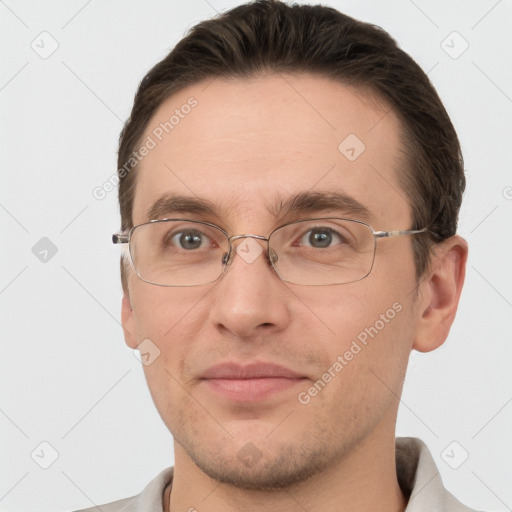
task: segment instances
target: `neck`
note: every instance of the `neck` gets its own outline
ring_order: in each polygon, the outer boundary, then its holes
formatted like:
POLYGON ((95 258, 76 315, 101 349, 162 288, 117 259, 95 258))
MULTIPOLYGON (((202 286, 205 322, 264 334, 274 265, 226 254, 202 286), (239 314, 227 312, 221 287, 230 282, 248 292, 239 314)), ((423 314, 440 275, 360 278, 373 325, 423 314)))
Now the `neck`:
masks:
POLYGON ((368 436, 335 464, 305 481, 284 489, 268 491, 260 491, 241 489, 213 480, 202 472, 191 460, 181 446, 175 443, 175 457, 176 461, 172 486, 167 489, 165 498, 166 512, 180 510, 208 512, 228 512, 242 510, 284 512, 318 512, 340 511, 340 504, 345 511, 358 512, 377 509, 383 512, 403 512, 407 504, 407 500, 402 493, 396 475, 394 434, 385 439, 380 436, 368 436))

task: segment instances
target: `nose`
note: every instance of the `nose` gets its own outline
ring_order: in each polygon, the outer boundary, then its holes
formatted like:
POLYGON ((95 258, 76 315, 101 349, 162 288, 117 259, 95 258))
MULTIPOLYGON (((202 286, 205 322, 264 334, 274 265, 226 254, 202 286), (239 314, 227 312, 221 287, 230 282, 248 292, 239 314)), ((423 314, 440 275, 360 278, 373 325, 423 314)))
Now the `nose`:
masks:
POLYGON ((210 319, 215 325, 218 330, 230 333, 238 338, 250 339, 263 335, 278 332, 286 328, 290 321, 289 300, 289 292, 286 286, 273 271, 266 257, 264 237, 243 237, 239 236, 233 244, 233 251, 226 271, 213 290, 215 294, 210 313, 210 319))

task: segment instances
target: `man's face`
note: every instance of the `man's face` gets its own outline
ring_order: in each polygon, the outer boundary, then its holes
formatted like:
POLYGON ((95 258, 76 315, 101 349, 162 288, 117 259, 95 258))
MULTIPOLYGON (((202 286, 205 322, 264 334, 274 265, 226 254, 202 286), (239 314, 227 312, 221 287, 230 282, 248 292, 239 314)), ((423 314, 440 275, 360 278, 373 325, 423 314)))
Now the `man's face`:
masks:
MULTIPOLYGON (((149 338, 160 350, 160 356, 144 370, 154 402, 176 441, 176 464, 192 461, 210 477, 247 488, 265 488, 300 481, 318 471, 334 465, 367 443, 378 446, 393 437, 397 405, 418 316, 414 262, 410 236, 379 240, 374 266, 367 278, 347 285, 301 286, 280 281, 263 254, 250 263, 237 253, 227 272, 216 283, 191 287, 160 287, 141 281, 130 269, 129 294, 132 312, 124 301, 123 321, 131 347, 149 338), (280 366, 290 371, 266 367, 266 363, 280 366)), ((158 218, 182 217, 219 224, 231 235, 249 233, 267 236, 273 229, 289 221, 314 217, 358 217, 350 210, 334 207, 275 214, 280 204, 299 194, 338 192, 359 202, 370 212, 366 221, 376 230, 411 229, 411 212, 398 179, 400 159, 399 122, 386 105, 340 83, 309 75, 266 77, 195 84, 168 99, 157 111, 145 133, 149 136, 192 96, 198 103, 159 141, 142 161, 138 170, 133 217, 134 226, 149 220, 147 212, 163 196, 171 194, 209 201, 218 209, 217 214, 166 210, 158 218)))

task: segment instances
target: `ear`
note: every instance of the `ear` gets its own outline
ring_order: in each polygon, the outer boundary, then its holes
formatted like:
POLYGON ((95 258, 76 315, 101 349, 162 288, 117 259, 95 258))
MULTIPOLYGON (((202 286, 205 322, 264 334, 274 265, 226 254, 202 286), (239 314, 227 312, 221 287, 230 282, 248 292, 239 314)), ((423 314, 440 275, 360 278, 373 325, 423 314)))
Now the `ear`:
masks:
POLYGON ((437 245, 432 255, 430 270, 423 278, 419 286, 418 315, 418 323, 413 348, 421 352, 429 352, 439 347, 446 340, 455 317, 464 281, 468 249, 467 242, 461 237, 456 235, 437 245))
POLYGON ((138 343, 135 334, 136 332, 134 315, 133 311, 129 297, 125 294, 122 299, 121 316, 121 321, 124 333, 125 341, 129 348, 135 349, 138 345, 138 343))

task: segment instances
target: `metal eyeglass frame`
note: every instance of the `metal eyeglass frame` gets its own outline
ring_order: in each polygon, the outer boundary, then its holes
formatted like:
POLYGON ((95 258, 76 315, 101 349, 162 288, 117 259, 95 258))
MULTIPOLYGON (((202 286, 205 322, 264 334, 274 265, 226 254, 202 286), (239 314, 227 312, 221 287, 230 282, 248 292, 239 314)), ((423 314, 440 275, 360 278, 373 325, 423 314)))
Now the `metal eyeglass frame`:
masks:
POLYGON ((355 219, 340 217, 322 217, 320 218, 308 218, 292 221, 276 227, 267 237, 261 235, 247 234, 231 235, 218 225, 209 222, 180 218, 168 218, 151 220, 134 226, 126 233, 112 234, 112 240, 113 244, 129 244, 133 233, 139 227, 150 224, 163 223, 171 221, 181 221, 210 226, 222 232, 227 238, 229 250, 223 255, 222 262, 224 269, 216 279, 200 285, 168 285, 156 283, 145 279, 141 277, 134 264, 130 249, 128 251, 132 265, 135 270, 138 277, 143 281, 157 286, 172 287, 184 287, 201 286, 212 283, 220 279, 226 272, 229 267, 235 253, 232 241, 244 238, 253 238, 259 240, 263 240, 267 242, 266 258, 269 262, 274 273, 284 282, 291 282, 283 279, 273 264, 277 260, 275 253, 271 255, 269 241, 273 233, 289 225, 308 221, 339 220, 353 222, 363 225, 370 229, 374 237, 374 250, 371 267, 367 273, 359 279, 343 283, 337 283, 314 285, 302 285, 305 286, 327 286, 337 284, 347 284, 365 279, 371 273, 375 261, 376 245, 376 241, 381 238, 387 238, 399 236, 419 234, 429 232, 429 228, 424 228, 417 230, 402 230, 376 231, 366 222, 355 219))

